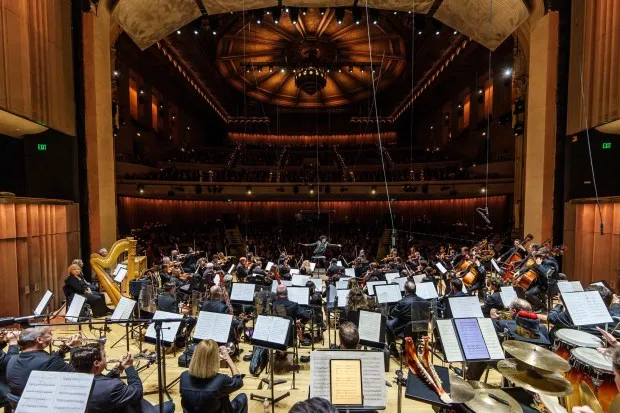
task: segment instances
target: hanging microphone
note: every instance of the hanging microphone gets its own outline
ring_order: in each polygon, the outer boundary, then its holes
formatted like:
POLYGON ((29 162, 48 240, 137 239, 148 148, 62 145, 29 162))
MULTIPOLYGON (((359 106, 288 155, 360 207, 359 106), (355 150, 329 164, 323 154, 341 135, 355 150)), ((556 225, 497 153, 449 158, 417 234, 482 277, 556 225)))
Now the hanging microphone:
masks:
POLYGON ((488 216, 489 215, 488 211, 488 207, 484 207, 486 208, 476 208, 476 211, 482 218, 487 224, 490 224, 490 220, 488 216))

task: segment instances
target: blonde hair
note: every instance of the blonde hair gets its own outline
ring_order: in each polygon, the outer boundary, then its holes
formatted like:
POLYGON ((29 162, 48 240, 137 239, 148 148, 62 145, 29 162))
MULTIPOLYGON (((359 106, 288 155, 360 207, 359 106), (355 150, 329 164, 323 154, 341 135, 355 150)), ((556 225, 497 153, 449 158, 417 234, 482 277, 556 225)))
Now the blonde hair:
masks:
POLYGON ((220 364, 219 350, 216 342, 210 339, 201 341, 196 347, 189 366, 189 374, 193 377, 204 379, 214 377, 219 372, 220 364))
POLYGON ((73 275, 71 273, 71 271, 75 269, 81 272, 81 270, 80 266, 76 264, 73 264, 68 267, 68 271, 69 275, 73 275))

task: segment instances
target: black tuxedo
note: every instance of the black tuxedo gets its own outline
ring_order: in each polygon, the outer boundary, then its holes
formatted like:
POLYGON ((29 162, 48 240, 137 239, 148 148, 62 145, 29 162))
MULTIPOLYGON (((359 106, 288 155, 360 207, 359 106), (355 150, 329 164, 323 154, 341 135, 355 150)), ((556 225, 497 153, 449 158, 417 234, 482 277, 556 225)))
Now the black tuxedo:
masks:
POLYGON ((501 311, 504 307, 501 297, 500 292, 494 292, 486 298, 482 307, 482 312, 485 317, 489 317, 492 309, 494 308, 501 311))
POLYGON ((162 295, 158 296, 157 305, 157 310, 164 311, 174 313, 178 313, 178 305, 175 297, 167 293, 162 295))
POLYGON ((246 267, 243 264, 239 263, 236 267, 237 280, 243 282, 248 275, 248 271, 246 267))
POLYGON ((74 372, 72 366, 64 361, 64 353, 56 352, 50 354, 42 350, 23 352, 11 357, 7 364, 7 382, 11 393, 17 396, 21 396, 29 378, 31 372, 35 370, 41 371, 74 372))

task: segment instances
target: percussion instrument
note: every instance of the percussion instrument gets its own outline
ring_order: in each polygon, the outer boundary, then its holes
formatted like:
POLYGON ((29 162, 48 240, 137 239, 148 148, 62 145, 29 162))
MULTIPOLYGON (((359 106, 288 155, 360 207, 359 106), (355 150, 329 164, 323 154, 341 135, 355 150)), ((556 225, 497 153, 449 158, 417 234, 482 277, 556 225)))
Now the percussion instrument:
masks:
POLYGON ((542 370, 553 372, 557 371, 566 372, 570 370, 570 364, 565 360, 556 354, 539 346, 526 342, 514 340, 507 340, 502 345, 505 351, 518 360, 530 367, 542 370))
POLYGON ((494 385, 489 384, 484 382, 472 380, 468 380, 468 382, 472 387, 474 389, 499 389, 499 387, 494 385))
POLYGON ((568 395, 573 392, 573 385, 559 373, 532 368, 519 360, 513 358, 499 361, 497 367, 500 374, 510 381, 526 390, 547 395, 560 397, 568 395))
POLYGON ((455 375, 449 375, 450 385, 450 394, 451 398, 454 403, 463 403, 467 402, 471 400, 475 397, 474 389, 471 384, 466 381, 460 377, 455 375))
POLYGON ((555 332, 555 336, 556 338, 553 347, 554 352, 565 360, 569 360, 571 357, 571 350, 576 347, 598 348, 603 346, 601 339, 592 334, 577 330, 571 329, 561 329, 555 332))
POLYGON ((613 369, 611 359, 607 356, 600 353, 594 348, 583 348, 575 348, 571 350, 571 364, 573 368, 567 377, 572 384, 581 383, 587 383, 592 389, 604 411, 608 411, 612 402, 618 393, 615 383, 613 369))
POLYGON ((517 401, 512 397, 502 390, 498 389, 476 389, 474 392, 474 398, 471 400, 464 403, 468 408, 477 413, 487 412, 504 413, 521 413, 523 410, 517 401))
POLYGON ((604 411, 602 407, 597 398, 588 384, 582 381, 579 386, 579 390, 581 401, 581 405, 588 406, 595 413, 603 413, 604 411))

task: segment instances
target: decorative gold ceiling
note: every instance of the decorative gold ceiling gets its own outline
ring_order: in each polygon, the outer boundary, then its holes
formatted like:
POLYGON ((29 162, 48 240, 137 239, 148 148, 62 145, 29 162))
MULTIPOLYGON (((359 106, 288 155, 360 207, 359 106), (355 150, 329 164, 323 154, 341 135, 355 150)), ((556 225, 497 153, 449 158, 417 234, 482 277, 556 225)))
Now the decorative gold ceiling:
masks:
POLYGON ((237 89, 256 99, 281 106, 307 108, 346 105, 368 97, 373 93, 372 79, 374 77, 377 92, 396 81, 406 67, 406 48, 403 39, 388 25, 379 24, 367 26, 365 16, 359 25, 354 22, 351 13, 347 11, 341 25, 336 20, 333 9, 321 16, 318 9, 309 9, 306 15, 299 14, 299 23, 294 25, 284 12, 277 26, 271 16, 266 16, 260 25, 246 18, 244 27, 241 16, 223 32, 218 42, 216 64, 224 79, 237 89), (310 95, 296 87, 293 69, 304 62, 304 57, 308 52, 315 53, 319 61, 330 64, 326 87, 317 93, 310 95), (372 62, 375 70, 374 76, 370 66, 361 64, 372 62), (349 65, 342 65, 337 62, 353 62, 351 71, 349 65), (276 62, 287 62, 288 66, 280 67, 276 62), (369 49, 368 31, 370 29, 371 49, 369 49), (253 66, 249 71, 242 63, 253 66))

